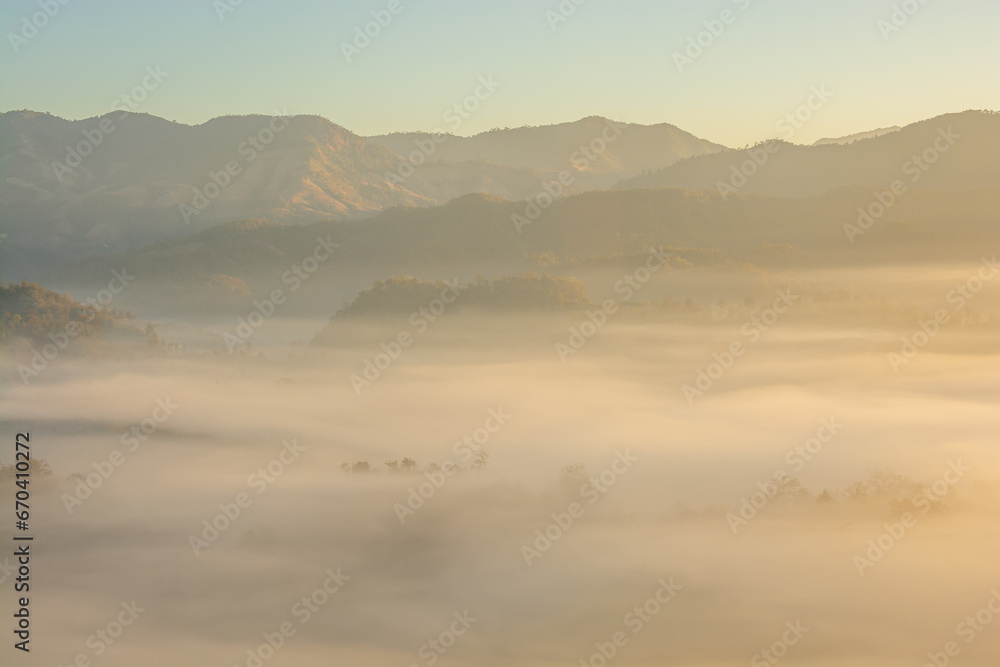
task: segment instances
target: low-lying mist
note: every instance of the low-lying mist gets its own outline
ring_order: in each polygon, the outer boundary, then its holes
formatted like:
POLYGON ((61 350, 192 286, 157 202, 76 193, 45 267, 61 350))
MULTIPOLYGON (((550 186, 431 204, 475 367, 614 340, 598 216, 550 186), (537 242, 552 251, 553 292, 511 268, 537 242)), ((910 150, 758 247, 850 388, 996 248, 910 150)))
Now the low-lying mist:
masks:
POLYGON ((957 629, 996 596, 1000 508, 997 495, 995 287, 976 295, 976 322, 951 309, 945 295, 961 274, 945 273, 883 299, 875 286, 854 297, 781 276, 731 291, 727 304, 684 306, 687 292, 653 280, 645 302, 600 315, 601 305, 544 313, 453 312, 420 327, 398 316, 333 320, 273 320, 248 351, 59 358, 33 381, 6 386, 4 437, 30 429, 33 456, 50 463, 52 476, 34 475, 34 566, 40 645, 30 664, 71 664, 80 655, 101 665, 177 664, 192 656, 228 665, 432 665, 768 664, 780 654, 803 665, 919 665, 954 640, 966 665, 990 665, 999 652, 992 627, 957 629), (917 335, 936 301, 953 315, 924 341, 917 335), (796 297, 786 309, 776 294, 784 283, 796 297), (902 338, 918 343, 909 355, 902 338))

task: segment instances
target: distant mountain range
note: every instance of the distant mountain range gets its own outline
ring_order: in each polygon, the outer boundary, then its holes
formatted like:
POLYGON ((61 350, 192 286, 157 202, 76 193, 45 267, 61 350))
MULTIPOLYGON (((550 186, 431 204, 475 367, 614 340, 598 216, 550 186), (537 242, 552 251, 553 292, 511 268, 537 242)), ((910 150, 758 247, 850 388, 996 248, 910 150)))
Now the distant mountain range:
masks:
MULTIPOLYGON (((89 256, 122 253, 163 240, 187 238, 226 221, 253 218, 284 224, 368 218, 385 210, 392 221, 395 209, 430 208, 476 192, 496 199, 489 211, 510 208, 506 216, 527 214, 523 200, 544 201, 547 181, 560 181, 561 197, 598 189, 679 188, 722 192, 721 201, 737 193, 798 197, 818 195, 846 187, 885 188, 898 179, 906 188, 958 191, 1000 187, 1000 114, 974 111, 942 116, 893 131, 879 130, 812 146, 775 142, 744 150, 727 149, 669 125, 620 124, 597 116, 558 125, 495 130, 469 137, 412 133, 363 138, 318 116, 229 116, 191 127, 145 114, 118 113, 76 122, 29 110, 0 113, 0 198, 5 236, 0 237, 0 266, 5 280, 38 279, 89 256)), ((572 199, 587 204, 578 215, 605 208, 607 216, 638 215, 633 204, 619 211, 614 196, 572 199)), ((409 239, 417 253, 441 241, 414 236, 404 227, 393 232, 409 239)), ((475 226, 454 231, 475 247, 480 243, 475 226)))
POLYGON ((258 116, 218 118, 193 128, 144 114, 117 113, 76 122, 33 112, 10 112, 0 115, 0 168, 3 178, 0 200, 5 212, 5 276, 12 262, 37 263, 40 249, 49 257, 70 257, 116 250, 190 233, 228 219, 259 216, 280 220, 318 219, 379 210, 392 205, 429 205, 435 200, 414 189, 386 184, 383 173, 397 164, 394 154, 318 117, 299 116, 287 119, 258 116))
POLYGON ((558 180, 561 172, 568 171, 577 190, 609 188, 620 180, 673 164, 682 159, 722 151, 725 147, 702 139, 669 124, 647 126, 618 122, 595 116, 573 122, 547 126, 498 129, 468 137, 447 134, 437 135, 422 132, 400 133, 368 137, 370 141, 386 147, 400 155, 406 156, 425 147, 434 148, 429 157, 431 161, 459 162, 473 160, 485 160, 498 164, 531 169, 551 180, 558 180))
POLYGON ((805 146, 776 141, 739 151, 727 151, 689 158, 653 173, 624 181, 617 185, 617 189, 675 187, 764 194, 788 197, 810 196, 849 186, 887 187, 898 179, 908 188, 958 190, 1000 186, 1000 114, 994 112, 968 111, 943 116, 906 126, 897 131, 845 144, 805 146))
POLYGON ((194 127, 143 114, 116 113, 75 122, 28 110, 0 113, 0 201, 5 215, 3 272, 6 278, 31 277, 34 268, 103 252, 115 251, 185 235, 224 221, 252 217, 291 223, 368 215, 394 206, 431 206, 476 191, 517 201, 542 193, 543 179, 554 170, 572 169, 576 181, 565 185, 566 194, 591 188, 597 178, 604 186, 649 167, 663 166, 683 157, 721 149, 670 126, 618 126, 598 117, 564 125, 493 132, 471 138, 448 137, 444 143, 430 139, 422 156, 414 134, 367 140, 318 116, 234 116, 217 118, 194 127), (401 156, 381 143, 395 144, 401 156))
POLYGON ((837 138, 823 138, 816 141, 813 145, 840 144, 849 144, 864 139, 872 138, 900 130, 901 126, 894 126, 886 128, 881 128, 869 131, 857 133, 837 138))
POLYGON ((295 222, 369 214, 393 206, 427 206, 473 191, 484 191, 511 198, 527 197, 541 188, 541 179, 528 170, 483 163, 427 166, 404 182, 388 182, 385 175, 398 169, 401 157, 317 116, 276 117, 252 116, 218 118, 197 126, 187 126, 144 114, 118 113, 75 122, 35 112, 8 112, 0 115, 0 169, 3 175, 0 203, 4 207, 6 244, 22 251, 5 262, 5 275, 12 260, 25 259, 34 265, 42 248, 47 255, 74 257, 125 248, 186 234, 228 220, 250 217, 295 222))
POLYGON ((387 185, 382 174, 396 167, 397 156, 317 116, 276 117, 262 116, 220 117, 197 126, 187 126, 145 114, 116 113, 76 122, 34 112, 10 112, 0 115, 0 161, 5 175, 6 197, 31 199, 31 195, 51 206, 76 210, 113 206, 167 212, 180 220, 184 215, 177 209, 182 202, 197 208, 193 202, 196 190, 208 191, 208 205, 191 216, 196 218, 229 219, 262 213, 281 220, 379 210, 389 205, 432 203, 419 189, 387 185), (216 185, 222 190, 212 197, 216 185))
POLYGON ((366 220, 331 220, 308 225, 287 226, 267 221, 228 222, 188 238, 162 242, 124 253, 103 255, 75 264, 46 282, 82 297, 100 288, 113 270, 129 267, 140 278, 121 297, 120 303, 141 313, 147 303, 181 312, 243 310, 252 301, 295 278, 281 275, 313 252, 319 237, 340 247, 320 270, 322 277, 307 283, 305 293, 331 313, 373 280, 406 273, 428 277, 470 280, 481 272, 490 278, 527 272, 576 271, 585 266, 635 265, 653 248, 670 248, 679 266, 751 264, 763 268, 965 259, 994 246, 1000 189, 959 192, 915 191, 900 199, 878 222, 878 228, 853 245, 843 226, 857 222, 858 208, 871 202, 870 189, 852 188, 811 198, 789 199, 736 194, 724 200, 719 193, 671 189, 584 193, 557 201, 519 234, 512 220, 526 205, 480 194, 467 195, 437 207, 412 209, 396 208, 366 220))

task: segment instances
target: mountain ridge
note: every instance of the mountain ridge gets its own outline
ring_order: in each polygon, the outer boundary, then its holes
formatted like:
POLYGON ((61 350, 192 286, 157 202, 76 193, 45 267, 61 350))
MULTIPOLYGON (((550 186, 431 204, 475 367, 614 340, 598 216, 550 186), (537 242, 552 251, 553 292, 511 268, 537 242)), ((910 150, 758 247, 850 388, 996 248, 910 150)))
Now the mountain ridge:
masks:
POLYGON ((152 115, 116 112, 72 122, 47 113, 24 110, 0 113, 0 201, 6 213, 4 277, 33 277, 28 269, 40 256, 58 262, 84 255, 117 250, 184 235, 233 218, 263 217, 289 223, 370 215, 392 206, 430 206, 470 191, 482 190, 514 198, 529 197, 542 188, 542 178, 527 170, 480 163, 429 166, 401 182, 386 178, 399 167, 401 157, 317 115, 271 116, 257 114, 219 117, 191 127, 152 115))
POLYGON ((622 178, 673 163, 685 157, 722 150, 723 146, 700 138, 669 123, 647 125, 619 122, 599 116, 589 116, 578 120, 556 124, 510 128, 497 128, 469 136, 428 132, 399 132, 367 137, 403 156, 433 141, 434 149, 428 160, 459 160, 482 159, 515 167, 531 167, 548 178, 556 180, 560 172, 569 171, 584 189, 599 189, 609 187, 622 178))
POLYGON ((641 187, 676 187, 764 194, 785 197, 816 195, 846 186, 889 187, 892 182, 900 180, 906 187, 954 190, 995 187, 1000 184, 1000 163, 995 156, 1000 154, 1000 112, 971 110, 944 115, 910 124, 897 131, 847 144, 799 145, 777 140, 761 143, 749 149, 732 150, 689 158, 653 173, 619 182, 614 189, 629 189, 641 187))

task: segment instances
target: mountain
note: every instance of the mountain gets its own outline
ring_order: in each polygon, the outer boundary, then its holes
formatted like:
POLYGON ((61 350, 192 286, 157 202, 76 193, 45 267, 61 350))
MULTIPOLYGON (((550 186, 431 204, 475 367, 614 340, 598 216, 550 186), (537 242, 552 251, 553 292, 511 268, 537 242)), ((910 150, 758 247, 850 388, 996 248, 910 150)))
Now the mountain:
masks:
POLYGON ((840 144, 849 144, 860 140, 872 138, 888 134, 900 130, 901 126, 893 126, 886 128, 880 128, 865 132, 857 133, 837 138, 823 138, 816 141, 813 145, 840 144))
POLYGON ((419 132, 373 136, 368 139, 406 157, 415 152, 429 155, 431 161, 459 162, 473 160, 484 160, 507 166, 532 169, 552 180, 558 180, 560 172, 567 170, 573 178, 573 185, 579 189, 607 188, 622 179, 672 164, 684 158, 721 151, 724 147, 702 139, 668 124, 647 126, 617 122, 594 116, 574 122, 546 126, 498 129, 469 137, 419 132))
POLYGON ((410 276, 401 276, 377 281, 357 295, 352 302, 336 313, 332 319, 347 319, 372 315, 399 314, 408 315, 438 297, 444 288, 453 292, 458 308, 476 308, 492 310, 556 309, 591 304, 583 283, 575 278, 545 275, 528 274, 498 278, 493 281, 480 277, 465 283, 453 283, 446 281, 422 281, 410 276))
MULTIPOLYGON (((469 160, 461 162, 436 161, 420 165, 406 181, 412 187, 425 196, 440 204, 468 194, 477 193, 513 200, 524 200, 534 197, 544 190, 544 178, 532 169, 501 165, 483 160, 469 160)), ((577 188, 568 188, 567 193, 575 192, 577 188)), ((402 165, 406 160, 399 158, 402 165)), ((394 173, 398 175, 399 166, 394 173)))
MULTIPOLYGON (((236 303, 257 292, 269 271, 292 265, 323 230, 351 251, 345 259, 398 272, 400 262, 418 265, 440 262, 522 262, 547 253, 558 261, 638 253, 646 243, 741 253, 761 243, 814 248, 819 237, 843 241, 842 225, 857 219, 857 208, 871 206, 874 188, 885 189, 896 179, 908 190, 994 191, 1000 183, 1000 115, 984 111, 953 114, 911 125, 895 132, 842 145, 801 146, 778 142, 736 152, 704 142, 671 126, 621 125, 596 117, 562 125, 494 131, 472 137, 391 135, 369 141, 316 116, 220 118, 192 127, 141 114, 123 114, 70 122, 46 114, 11 112, 0 115, 0 202, 6 215, 0 245, 5 280, 58 278, 63 288, 94 284, 120 261, 139 262, 149 277, 160 275, 173 293, 194 298, 205 285, 236 303), (686 153, 699 152, 666 168, 618 184, 616 192, 578 192, 686 153), (554 178, 564 168, 563 197, 548 205, 537 199, 545 177, 554 178), (738 164, 754 168, 740 188, 732 178, 738 164), (423 154, 398 156, 381 139, 404 151, 407 139, 423 154), (788 198, 814 197, 805 204, 755 196, 754 192, 788 198), (302 223, 326 219, 317 226, 295 231, 302 223), (646 188, 682 188, 657 194, 646 188), (221 225, 234 219, 254 221, 221 225)), ((907 193, 884 220, 890 224, 926 219, 927 213, 913 207, 947 200, 954 211, 968 211, 967 199, 988 207, 981 194, 925 199, 907 193)))
POLYGON ((1000 180, 1000 113, 984 111, 968 111, 943 116, 909 125, 895 132, 845 145, 835 144, 804 146, 775 141, 744 150, 732 150, 691 158, 650 174, 622 181, 615 188, 672 187, 719 190, 725 192, 757 193, 788 197, 811 196, 850 186, 886 189, 894 181, 901 181, 905 188, 955 190, 998 187, 1000 180))
POLYGON ((405 179, 386 179, 398 170, 403 158, 318 116, 258 116, 220 117, 193 127, 145 114, 116 113, 80 121, 69 121, 47 114, 14 110, 0 115, 0 201, 5 213, 4 277, 23 277, 39 264, 57 262, 99 252, 116 251, 184 235, 226 220, 255 217, 293 223, 370 214, 392 206, 428 206, 468 192, 482 191, 508 197, 527 198, 541 190, 541 179, 528 170, 503 167, 482 162, 460 165, 429 165, 405 179))
POLYGON ((16 338, 27 338, 43 344, 55 343, 64 345, 72 338, 80 337, 87 338, 105 334, 112 330, 134 332, 133 318, 130 313, 96 302, 89 304, 77 302, 67 295, 54 292, 34 283, 23 282, 15 285, 0 284, 0 342, 9 343, 16 338))
POLYGON ((0 157, 9 196, 24 196, 26 190, 61 208, 95 208, 106 202, 143 209, 165 210, 180 219, 179 203, 200 209, 191 218, 227 219, 265 214, 276 219, 304 219, 378 210, 389 205, 432 203, 427 198, 404 187, 387 185, 383 173, 396 167, 398 160, 392 153, 318 116, 224 116, 196 126, 187 126, 145 114, 115 113, 76 122, 33 112, 10 112, 0 115, 0 157), (207 206, 203 211, 193 203, 195 190, 207 191, 207 206), (212 197, 218 184, 222 191, 212 197))
POLYGON ((299 288, 301 284, 289 271, 315 252, 319 240, 340 246, 303 284, 295 300, 311 302, 319 312, 332 312, 376 279, 407 273, 427 279, 472 279, 477 275, 512 275, 529 271, 572 271, 589 266, 634 267, 643 261, 650 248, 669 247, 681 266, 753 264, 763 268, 795 266, 838 266, 876 262, 951 261, 977 257, 995 242, 995 211, 1000 209, 1000 189, 959 192, 914 191, 903 198, 859 238, 849 238, 844 226, 856 224, 859 208, 871 202, 869 188, 847 188, 816 197, 787 199, 749 195, 722 196, 714 192, 669 189, 590 192, 558 200, 519 233, 512 217, 524 214, 525 204, 474 193, 432 208, 395 208, 364 220, 331 220, 308 225, 286 226, 264 221, 229 222, 189 238, 160 242, 143 248, 87 259, 48 281, 82 297, 98 289, 112 271, 127 268, 138 277, 115 303, 141 314, 152 304, 185 312, 242 312, 252 309, 253 298, 265 298, 274 288, 299 288))

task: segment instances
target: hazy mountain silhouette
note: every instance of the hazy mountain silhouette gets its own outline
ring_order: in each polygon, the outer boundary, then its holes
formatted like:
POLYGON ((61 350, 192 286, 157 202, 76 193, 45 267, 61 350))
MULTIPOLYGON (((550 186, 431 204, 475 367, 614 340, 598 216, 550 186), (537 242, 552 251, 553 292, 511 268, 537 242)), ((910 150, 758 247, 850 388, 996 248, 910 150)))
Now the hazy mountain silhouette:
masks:
MULTIPOLYGON (((20 111, 0 114, 0 163, 4 176, 0 199, 7 217, 2 248, 5 280, 36 279, 90 254, 120 253, 161 240, 184 237, 227 220, 257 218, 287 223, 366 217, 394 207, 425 208, 476 192, 511 200, 530 199, 542 192, 543 179, 569 173, 565 195, 603 186, 620 176, 687 157, 667 168, 618 183, 617 189, 664 187, 715 190, 723 183, 730 187, 721 201, 738 191, 800 198, 854 185, 867 190, 854 207, 870 203, 873 187, 884 188, 898 178, 909 188, 955 190, 1000 186, 1000 115, 987 112, 952 114, 908 126, 898 131, 842 145, 799 146, 781 142, 740 152, 703 141, 670 125, 621 125, 596 117, 559 125, 498 130, 470 137, 400 134, 364 139, 320 117, 225 116, 194 127, 143 114, 115 114, 83 121, 68 121, 48 114, 20 111), (738 167, 755 158, 762 163, 740 185, 738 167), (913 158, 926 152, 937 161, 918 168, 913 158), (66 166, 69 147, 86 154, 66 166), (401 156, 390 150, 406 151, 409 145, 420 154, 401 156)), ((474 250, 493 234, 476 216, 490 219, 503 208, 499 230, 512 233, 511 214, 525 215, 525 205, 479 198, 426 212, 389 211, 371 226, 375 230, 390 220, 407 219, 369 257, 385 251, 432 254, 461 238, 474 250), (423 220, 454 222, 451 240, 414 234, 423 220)), ((587 202, 577 213, 582 226, 559 231, 592 253, 613 254, 618 240, 610 231, 652 215, 671 216, 677 230, 688 224, 686 216, 718 218, 711 208, 678 216, 674 209, 657 210, 649 194, 634 198, 573 198, 552 207, 543 217, 552 217, 587 202), (586 240, 589 236, 613 244, 603 248, 586 240), (605 219, 593 219, 593 212, 604 209, 605 219), (608 219, 634 219, 609 226, 608 219)), ((725 248, 731 241, 712 232, 699 239, 665 241, 725 248)), ((786 240, 777 235, 767 242, 795 243, 798 231, 793 225, 786 240)), ((528 239, 553 225, 535 225, 523 236, 528 239)), ((792 208, 783 203, 774 215, 784 220, 792 208)), ((220 271, 223 286, 232 272, 220 271)))
POLYGON ((212 173, 225 172, 226 164, 235 161, 239 171, 200 215, 222 219, 265 213, 276 218, 320 217, 381 209, 388 205, 430 203, 429 199, 403 186, 386 185, 383 173, 397 166, 395 155, 318 116, 234 116, 217 118, 196 126, 187 126, 145 114, 115 114, 79 121, 67 121, 44 113, 10 112, 0 115, 2 167, 8 176, 8 196, 22 195, 21 189, 34 192, 40 199, 54 198, 57 205, 88 208, 103 201, 114 201, 118 206, 168 210, 180 217, 177 204, 190 202, 195 190, 212 183, 212 173), (88 132, 96 145, 77 167, 57 175, 53 163, 67 160, 67 147, 88 141, 88 132), (99 129, 102 122, 114 130, 102 133, 99 129))
POLYGON ((720 151, 723 146, 699 138, 674 126, 666 123, 648 126, 626 123, 619 124, 601 117, 593 116, 578 121, 546 126, 497 129, 468 137, 421 132, 392 134, 368 137, 372 142, 380 144, 406 157, 415 151, 430 153, 429 161, 487 160, 499 164, 536 170, 552 180, 561 172, 568 169, 574 178, 574 185, 581 189, 609 187, 620 179, 670 165, 684 158, 720 151))
POLYGON ((746 150, 732 150, 688 159, 654 173, 624 181, 617 186, 618 190, 642 187, 678 187, 714 190, 730 186, 741 192, 793 197, 814 195, 847 186, 888 187, 894 180, 901 180, 908 188, 927 188, 953 190, 1000 186, 1000 115, 994 112, 968 111, 943 116, 909 125, 895 132, 845 145, 801 146, 778 141, 771 145, 771 153, 762 153, 765 145, 746 150), (917 161, 927 151, 929 161, 922 166, 917 161))
POLYGON ((132 251, 90 258, 51 278, 51 283, 83 289, 100 284, 114 268, 141 267, 143 282, 123 296, 123 304, 131 308, 157 301, 162 308, 173 302, 191 310, 196 302, 218 309, 248 302, 251 294, 262 295, 281 283, 280 274, 311 253, 320 237, 341 247, 323 270, 321 292, 355 285, 355 293, 376 278, 402 273, 454 271, 464 279, 499 270, 504 274, 561 267, 569 272, 589 262, 637 262, 653 247, 670 247, 683 265, 749 263, 762 267, 838 265, 927 260, 945 261, 977 254, 995 238, 994 212, 1000 204, 1000 189, 959 192, 917 191, 897 202, 859 244, 850 244, 843 225, 856 223, 859 207, 869 203, 869 189, 848 188, 817 197, 788 199, 736 194, 724 200, 718 193, 672 189, 589 192, 558 201, 518 233, 511 216, 522 214, 525 204, 477 194, 464 196, 440 207, 425 208, 395 208, 365 220, 331 220, 308 225, 285 226, 264 220, 226 223, 189 238, 166 241, 132 251))
POLYGON ((479 162, 457 165, 426 165, 405 179, 388 181, 386 175, 397 172, 403 158, 318 116, 234 116, 217 118, 197 126, 183 125, 145 114, 119 113, 73 122, 44 113, 17 111, 0 114, 0 169, 4 174, 0 200, 5 212, 6 247, 18 249, 5 260, 5 276, 18 275, 18 265, 116 250, 182 235, 222 221, 256 216, 290 223, 367 214, 397 205, 428 206, 466 193, 480 191, 513 198, 527 198, 540 191, 542 180, 530 171, 479 162))
POLYGON ((822 138, 814 142, 812 145, 841 144, 849 144, 860 140, 872 138, 888 134, 900 130, 901 126, 893 126, 885 128, 879 128, 874 130, 847 135, 842 137, 830 138, 822 138))

